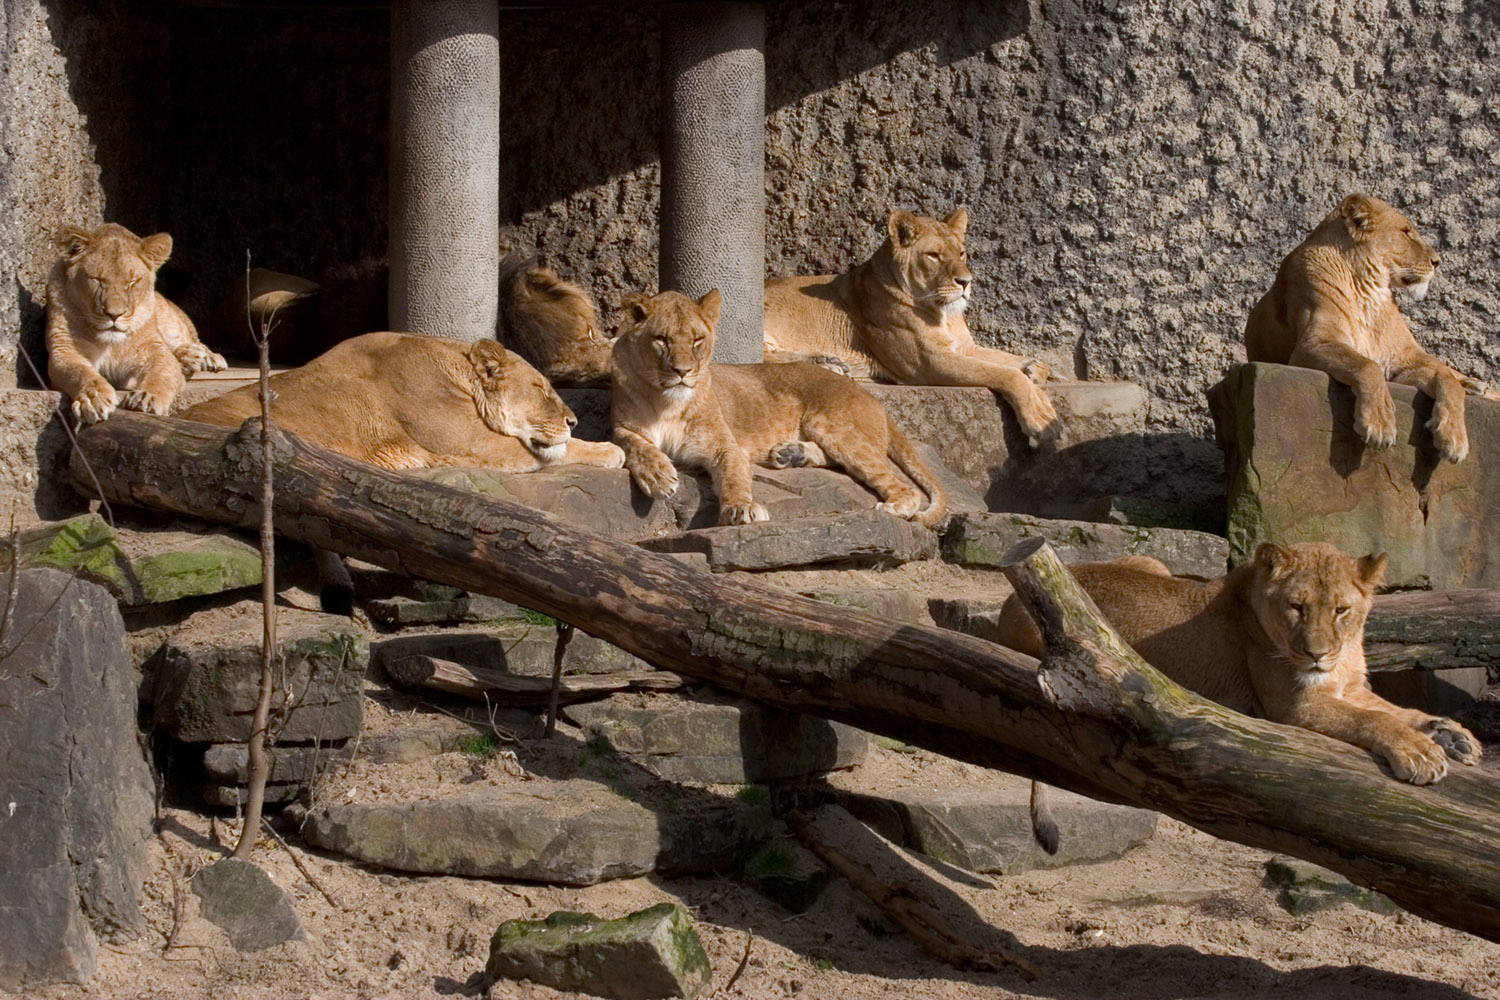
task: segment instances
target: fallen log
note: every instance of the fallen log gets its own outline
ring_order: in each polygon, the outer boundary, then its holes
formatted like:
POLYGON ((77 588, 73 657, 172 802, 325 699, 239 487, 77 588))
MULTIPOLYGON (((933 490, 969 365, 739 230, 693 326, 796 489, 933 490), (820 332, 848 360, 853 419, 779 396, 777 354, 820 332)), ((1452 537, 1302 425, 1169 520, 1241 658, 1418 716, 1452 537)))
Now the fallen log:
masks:
MULTIPOLYGON (((1388 895, 1414 913, 1500 941, 1500 855, 1492 840, 1500 819, 1500 781, 1475 769, 1460 769, 1436 786, 1418 788, 1394 781, 1363 751, 1312 733, 1238 715, 1181 689, 1143 662, 1113 633, 1049 549, 1040 548, 1006 571, 1040 619, 1050 650, 1043 664, 1004 647, 943 629, 913 625, 690 569, 677 561, 593 534, 538 511, 362 465, 277 431, 274 450, 276 529, 293 539, 543 611, 657 664, 778 706, 833 718, 968 761, 1040 779, 1094 797, 1156 809, 1220 837, 1313 860, 1388 895)), ((121 411, 80 434, 71 469, 82 490, 96 473, 106 498, 242 526, 258 518, 258 423, 252 419, 239 431, 121 411)))
POLYGON ((1399 593, 1377 596, 1367 623, 1365 638, 1366 659, 1371 671, 1414 669, 1432 670, 1488 666, 1500 662, 1500 591, 1484 589, 1399 593))

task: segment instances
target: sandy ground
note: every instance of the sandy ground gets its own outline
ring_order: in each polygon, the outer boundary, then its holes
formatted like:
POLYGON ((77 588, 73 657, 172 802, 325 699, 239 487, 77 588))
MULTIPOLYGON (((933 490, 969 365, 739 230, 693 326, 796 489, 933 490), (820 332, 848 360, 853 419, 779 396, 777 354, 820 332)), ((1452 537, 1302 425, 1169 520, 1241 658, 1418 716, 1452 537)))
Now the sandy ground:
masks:
MULTIPOLYGON (((1409 915, 1382 916, 1347 906, 1300 918, 1284 912, 1263 882, 1266 853, 1229 843, 1163 818, 1156 838, 1115 861, 1047 872, 949 879, 931 872, 954 902, 1013 940, 1011 947, 1042 970, 1035 982, 1010 967, 997 972, 961 972, 931 957, 837 878, 808 913, 790 916, 733 877, 624 880, 578 889, 449 877, 417 877, 375 870, 294 846, 322 890, 310 884, 287 851, 265 840, 254 857, 290 894, 306 938, 250 955, 237 954, 219 929, 202 918, 186 879, 228 849, 233 821, 180 806, 164 810, 145 895, 146 933, 136 941, 101 948, 96 976, 86 987, 53 987, 37 997, 202 997, 214 1000, 480 995, 489 939, 500 922, 570 909, 615 917, 668 899, 690 910, 714 967, 713 996, 765 998, 1085 998, 1422 998, 1500 997, 1500 946, 1409 915), (725 990, 748 945, 749 957, 737 982, 725 990), (174 898, 181 902, 174 934, 174 898)), ((429 796, 475 782, 503 784, 569 768, 590 775, 576 732, 561 731, 551 742, 523 739, 485 758, 455 751, 414 764, 380 765, 359 759, 331 770, 317 792, 323 801, 429 796)), ((983 779, 979 770, 929 753, 877 750, 864 766, 875 782, 959 785, 983 779)), ((409 726, 458 725, 442 713, 374 687, 365 728, 373 733, 409 726)), ((489 990, 494 998, 550 998, 573 995, 526 983, 500 982, 489 990)))

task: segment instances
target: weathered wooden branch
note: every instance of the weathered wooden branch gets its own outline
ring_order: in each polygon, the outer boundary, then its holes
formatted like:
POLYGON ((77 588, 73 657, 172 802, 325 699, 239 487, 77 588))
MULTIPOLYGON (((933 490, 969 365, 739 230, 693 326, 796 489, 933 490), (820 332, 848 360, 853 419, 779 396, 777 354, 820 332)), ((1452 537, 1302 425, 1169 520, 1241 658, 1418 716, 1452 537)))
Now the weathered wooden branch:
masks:
MULTIPOLYGON (((947 630, 902 623, 691 569, 673 559, 601 537, 538 511, 361 465, 278 432, 275 446, 276 528, 289 537, 451 585, 516 601, 559 618, 652 662, 775 705, 837 719, 978 764, 1019 773, 1092 796, 1157 809, 1218 836, 1311 859, 1389 895, 1412 912, 1500 941, 1500 856, 1493 839, 1500 822, 1500 781, 1475 769, 1458 769, 1435 787, 1417 788, 1393 780, 1365 752, 1312 733, 1241 716, 1181 689, 1140 660, 1111 632, 1048 548, 1031 553, 1010 573, 1043 620, 1051 651, 1044 665, 1004 647, 947 630)), ((237 431, 119 411, 79 436, 79 446, 109 499, 240 525, 254 525, 258 511, 256 421, 237 431)), ((85 463, 75 456, 74 477, 87 490, 85 463)))
POLYGON ((1372 671, 1407 669, 1439 669, 1488 666, 1500 662, 1500 590, 1473 590, 1413 592, 1377 596, 1367 624, 1365 642, 1367 663, 1372 671))
POLYGON ((501 705, 539 705, 554 700, 565 703, 625 690, 667 691, 683 687, 683 677, 668 671, 642 670, 616 673, 543 677, 516 676, 496 670, 466 665, 423 654, 413 654, 386 660, 383 670, 392 680, 404 686, 422 687, 470 698, 490 700, 501 705))

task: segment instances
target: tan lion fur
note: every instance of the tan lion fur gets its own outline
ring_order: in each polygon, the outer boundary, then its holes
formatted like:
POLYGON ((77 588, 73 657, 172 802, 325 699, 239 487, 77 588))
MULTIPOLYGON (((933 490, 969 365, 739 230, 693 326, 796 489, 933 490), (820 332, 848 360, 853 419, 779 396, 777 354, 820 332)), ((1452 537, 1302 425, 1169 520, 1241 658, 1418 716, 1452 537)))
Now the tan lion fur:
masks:
MULTIPOLYGON (((273 421, 287 430, 342 454, 391 470, 465 465, 525 473, 552 464, 577 463, 616 468, 623 464, 622 451, 613 444, 572 439, 576 417, 539 372, 518 355, 490 339, 471 343, 413 334, 375 331, 343 342, 306 365, 271 377, 273 421)), ((190 408, 180 415, 186 419, 231 426, 260 415, 259 386, 252 384, 190 408)))
POLYGON ((768 518, 764 507, 753 500, 751 462, 774 468, 805 465, 839 467, 881 497, 878 507, 931 526, 946 512, 946 493, 877 399, 846 378, 812 364, 723 365, 710 363, 722 299, 715 289, 696 302, 676 292, 627 297, 623 305, 624 321, 613 351, 612 414, 615 441, 625 450, 626 464, 640 489, 657 499, 672 495, 679 483, 673 461, 707 470, 720 501, 720 524, 739 524, 768 518), (897 474, 898 465, 927 495, 927 501, 897 474))
POLYGON ((1366 442, 1381 448, 1394 444, 1397 431, 1395 411, 1387 380, 1416 387, 1436 401, 1427 426, 1443 459, 1460 463, 1470 450, 1465 422, 1465 380, 1419 346, 1401 314, 1393 294, 1396 289, 1408 289, 1417 300, 1424 297, 1440 257, 1401 213, 1380 199, 1356 193, 1349 196, 1285 259, 1270 290, 1259 300, 1248 318, 1245 335, 1248 359, 1318 369, 1354 390, 1356 431, 1366 442))
POLYGON ((71 398, 73 415, 86 424, 106 419, 117 406, 159 414, 168 413, 188 374, 225 369, 224 359, 201 344, 193 324, 182 310, 154 289, 157 271, 172 253, 172 238, 164 232, 141 239, 124 227, 109 222, 92 230, 69 226, 59 240, 62 256, 50 273, 47 285, 46 343, 49 381, 71 398))
POLYGON ((771 279, 765 284, 765 357, 768 362, 812 361, 829 363, 855 378, 885 380, 903 384, 986 387, 996 392, 1014 409, 1022 429, 1033 444, 1061 432, 1053 405, 1038 384, 1046 381, 1049 369, 1042 362, 977 345, 963 317, 974 285, 964 244, 968 216, 962 207, 941 221, 898 209, 889 216, 886 239, 873 256, 842 274, 771 279))
MULTIPOLYGON (((1482 755, 1479 742, 1456 721, 1392 705, 1369 690, 1363 644, 1365 623, 1388 560, 1383 553, 1356 559, 1325 543, 1265 544, 1258 548, 1252 560, 1216 580, 1206 582, 1165 575, 1156 568, 1118 561, 1074 565, 1069 568, 1119 634, 1148 662, 1181 685, 1238 711, 1311 730, 1366 749, 1385 761, 1396 778, 1416 784, 1434 783, 1447 773, 1447 758, 1474 765, 1482 755)), ((1042 636, 1014 596, 1002 608, 995 640, 1035 656, 1044 655, 1042 636)))

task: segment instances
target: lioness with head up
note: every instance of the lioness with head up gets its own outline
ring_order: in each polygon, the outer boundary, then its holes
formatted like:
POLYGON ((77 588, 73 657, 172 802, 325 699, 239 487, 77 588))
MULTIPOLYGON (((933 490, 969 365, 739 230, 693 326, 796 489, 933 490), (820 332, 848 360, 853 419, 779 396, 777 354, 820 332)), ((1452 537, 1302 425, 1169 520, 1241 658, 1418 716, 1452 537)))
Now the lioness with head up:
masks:
POLYGON ((888 217, 886 239, 872 257, 840 275, 777 278, 765 285, 764 345, 767 362, 813 361, 830 365, 853 377, 916 385, 987 387, 1012 406, 1022 429, 1032 444, 1057 436, 1062 428, 1051 402, 1039 385, 1047 380, 1049 368, 1040 361, 977 345, 963 317, 974 287, 964 242, 969 217, 962 207, 942 221, 898 209, 888 217))
POLYGON ((1351 388, 1355 397, 1354 428, 1363 440, 1379 448, 1394 444, 1397 432, 1395 410, 1387 380, 1413 386, 1435 399, 1427 427, 1442 458, 1460 463, 1470 450, 1465 421, 1465 385, 1481 385, 1461 377, 1418 345, 1395 302, 1394 291, 1407 290, 1418 300, 1424 298, 1440 257, 1400 212, 1378 198, 1357 194, 1348 196, 1283 262, 1272 286, 1251 311, 1245 333, 1248 359, 1318 369, 1351 388))
POLYGON ((655 499, 674 494, 679 480, 672 461, 708 470, 720 504, 719 524, 738 524, 767 519, 767 511, 753 499, 751 462, 774 468, 805 466, 838 466, 880 496, 879 508, 930 526, 944 517, 947 497, 931 472, 874 397, 843 376, 811 364, 711 365, 721 295, 714 289, 698 301, 671 290, 651 297, 629 295, 623 303, 624 320, 612 356, 612 418, 615 442, 625 451, 625 462, 638 486, 655 499), (926 498, 897 474, 898 465, 927 494, 926 498))
POLYGON ((47 285, 46 341, 50 384, 70 397, 73 413, 83 424, 104 420, 119 406, 159 414, 168 413, 187 376, 197 371, 219 371, 227 367, 223 358, 202 345, 187 314, 155 290, 156 273, 171 254, 172 238, 164 232, 143 239, 112 222, 91 230, 69 226, 60 240, 62 256, 50 273, 47 285))
MULTIPOLYGON (((271 376, 272 418, 279 426, 334 451, 391 470, 455 466, 525 472, 564 462, 619 468, 624 456, 615 444, 572 439, 576 417, 541 374, 518 355, 490 339, 472 343, 418 334, 375 332, 349 339, 301 367, 271 376)), ((252 384, 190 408, 181 414, 182 418, 235 427, 261 412, 258 385, 252 384)))
MULTIPOLYGON (((1141 558, 1070 566, 1070 570, 1119 634, 1150 664, 1181 685, 1240 712, 1311 730, 1368 750, 1386 763, 1396 778, 1416 784, 1434 783, 1446 775, 1448 758, 1469 766, 1481 760, 1481 743, 1457 721, 1391 705, 1368 689, 1363 640, 1366 620, 1388 561, 1383 553, 1356 559, 1325 543, 1280 544, 1260 544, 1252 560, 1219 579, 1206 582, 1171 576, 1159 562, 1141 558)), ((1036 657, 1045 653, 1040 633, 1014 596, 1002 608, 995 640, 1036 657)))

